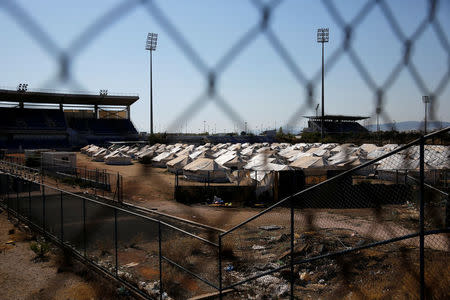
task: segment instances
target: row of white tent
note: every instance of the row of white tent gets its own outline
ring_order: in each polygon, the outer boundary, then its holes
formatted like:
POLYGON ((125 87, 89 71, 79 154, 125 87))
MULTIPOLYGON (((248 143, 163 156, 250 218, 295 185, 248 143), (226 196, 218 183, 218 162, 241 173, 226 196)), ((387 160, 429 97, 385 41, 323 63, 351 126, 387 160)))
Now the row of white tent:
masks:
MULTIPOLYGON (((323 144, 317 143, 299 143, 294 145, 285 143, 223 144, 213 145, 208 143, 200 146, 185 144, 160 144, 140 146, 118 146, 114 145, 108 148, 103 148, 93 145, 89 145, 81 149, 81 152, 91 156, 94 161, 103 161, 107 164, 131 164, 133 160, 150 162, 155 167, 167 168, 171 173, 179 172, 192 179, 204 178, 207 172, 212 181, 225 181, 230 178, 231 170, 248 170, 252 179, 262 180, 265 174, 274 171, 281 171, 293 169, 305 170, 310 169, 348 169, 386 154, 400 146, 396 144, 390 144, 379 147, 373 144, 365 144, 358 146, 351 144, 340 145, 332 143, 323 144)), ((379 161, 376 165, 377 170, 417 169, 419 161, 419 147, 411 147, 379 161)), ((442 169, 449 168, 450 150, 449 146, 425 145, 425 161, 427 169, 442 169)))

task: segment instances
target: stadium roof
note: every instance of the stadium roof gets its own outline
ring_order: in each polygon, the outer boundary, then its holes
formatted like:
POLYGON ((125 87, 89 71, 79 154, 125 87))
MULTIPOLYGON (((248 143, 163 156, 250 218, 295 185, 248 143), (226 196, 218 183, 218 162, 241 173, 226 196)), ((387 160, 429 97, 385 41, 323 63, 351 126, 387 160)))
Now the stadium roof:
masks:
POLYGON ((106 95, 83 93, 67 93, 53 92, 31 91, 20 91, 0 89, 0 101, 9 102, 19 102, 46 104, 60 104, 83 105, 101 105, 124 106, 132 105, 134 103, 139 99, 139 95, 106 95))
MULTIPOLYGON (((337 115, 325 115, 324 118, 324 120, 340 121, 355 121, 367 119, 370 117, 360 116, 355 116, 337 115)), ((320 116, 303 116, 306 118, 311 119, 320 120, 323 118, 320 116)))

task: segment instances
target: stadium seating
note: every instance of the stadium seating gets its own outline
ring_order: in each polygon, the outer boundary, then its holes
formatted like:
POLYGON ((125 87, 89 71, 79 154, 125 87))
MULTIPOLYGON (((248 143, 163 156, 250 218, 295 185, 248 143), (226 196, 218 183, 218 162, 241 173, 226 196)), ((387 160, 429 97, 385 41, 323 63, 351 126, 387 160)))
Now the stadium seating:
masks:
MULTIPOLYGON (((339 122, 325 121, 324 124, 324 128, 326 132, 331 133, 339 133, 344 132, 342 133, 351 132, 367 132, 367 129, 363 127, 363 126, 356 122, 339 122)), ((309 121, 314 123, 315 127, 320 129, 321 127, 321 122, 319 121, 309 121)))
POLYGON ((0 108, 0 148, 13 149, 27 149, 38 148, 61 149, 68 149, 87 143, 85 142, 104 144, 108 141, 115 141, 136 139, 138 133, 131 121, 127 119, 97 119, 88 117, 78 118, 74 118, 66 117, 63 111, 56 109, 5 108, 0 108))
POLYGON ((132 135, 137 134, 137 132, 131 121, 127 119, 87 119, 81 118, 79 119, 73 119, 69 120, 69 127, 76 131, 85 133, 89 133, 102 136, 107 135, 119 136, 128 135, 132 135))
POLYGON ((49 109, 28 109, 6 108, 0 108, 0 128, 5 130, 30 131, 66 131, 66 124, 63 112, 59 110, 49 109))

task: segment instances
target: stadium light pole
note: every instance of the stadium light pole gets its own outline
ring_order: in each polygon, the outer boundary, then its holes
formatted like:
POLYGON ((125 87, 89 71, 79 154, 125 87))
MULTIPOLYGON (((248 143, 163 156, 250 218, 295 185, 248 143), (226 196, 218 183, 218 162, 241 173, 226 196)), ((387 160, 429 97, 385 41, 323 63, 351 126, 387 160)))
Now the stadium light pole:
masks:
POLYGON ((321 111, 322 115, 321 122, 321 139, 323 139, 324 131, 324 43, 330 42, 329 41, 329 28, 319 28, 317 31, 317 42, 322 44, 322 102, 321 111))
POLYGON ((158 34, 154 33, 148 33, 146 43, 145 49, 149 50, 150 54, 150 134, 153 135, 153 103, 152 84, 152 52, 156 50, 157 40, 158 34))
POLYGON ((430 104, 430 100, 429 96, 422 96, 422 100, 425 105, 425 109, 424 124, 424 134, 427 134, 427 107, 429 102, 430 104))

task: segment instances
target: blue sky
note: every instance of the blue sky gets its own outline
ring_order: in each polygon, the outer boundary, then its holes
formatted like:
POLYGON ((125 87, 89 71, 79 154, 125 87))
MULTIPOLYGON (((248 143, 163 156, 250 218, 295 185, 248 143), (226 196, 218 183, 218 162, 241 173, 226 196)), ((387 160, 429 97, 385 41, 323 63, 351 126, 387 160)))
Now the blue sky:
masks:
MULTIPOLYGON (((30 88, 47 88, 59 90, 80 90, 97 91, 101 89, 122 93, 139 93, 140 99, 132 108, 132 120, 139 130, 147 131, 149 127, 149 53, 144 48, 147 32, 157 32, 159 36, 157 49, 153 56, 154 115, 155 131, 163 131, 168 128, 198 132, 203 129, 204 120, 210 132, 231 131, 246 122, 251 130, 285 125, 306 99, 305 85, 296 79, 263 34, 259 34, 217 77, 217 92, 238 113, 239 125, 212 100, 205 101, 186 121, 179 118, 206 89, 207 79, 204 72, 198 69, 178 46, 166 29, 140 1, 131 9, 71 55, 70 75, 73 80, 66 82, 59 80, 58 52, 73 49, 75 40, 98 19, 124 1, 57 1, 51 0, 29 1, 5 1, 0 3, 0 36, 2 43, 0 50, 0 87, 14 87, 21 82, 27 82, 30 88), (56 47, 45 47, 36 39, 37 33, 25 29, 18 17, 13 15, 9 2, 22 8, 52 40, 56 47)), ((208 69, 212 69, 226 52, 251 28, 260 22, 261 14, 252 1, 238 0, 217 1, 211 0, 175 1, 155 1, 157 6, 189 43, 208 69)), ((320 27, 330 27, 330 41, 325 47, 325 59, 343 44, 343 33, 321 1, 287 0, 277 6, 270 18, 270 28, 308 80, 320 73, 321 47, 316 41, 316 30, 320 27)), ((394 34, 380 8, 376 6, 355 29, 352 41, 352 47, 377 85, 381 86, 402 56, 403 46, 394 34)), ((344 53, 327 73, 325 79, 325 109, 327 114, 352 114, 373 116, 375 111, 375 95, 352 63, 348 55, 344 53)), ((432 28, 428 27, 414 45, 410 57, 429 90, 433 91, 450 67, 449 54, 444 49, 432 28)), ((385 108, 390 119, 397 122, 423 119, 422 93, 406 68, 402 70, 385 95, 385 108)), ((405 35, 410 36, 427 14, 427 1, 396 0, 387 2, 405 35)), ((351 21, 367 1, 332 1, 346 22, 351 21)), ((443 121, 450 121, 450 88, 448 83, 439 96, 436 118, 443 121)), ((439 1, 437 16, 448 42, 450 38, 450 1, 439 1)), ((320 102, 320 79, 314 81, 314 101, 320 102)), ((306 123, 300 116, 292 130, 303 127, 306 123)), ((314 109, 302 110, 302 115, 314 114, 314 109)))

